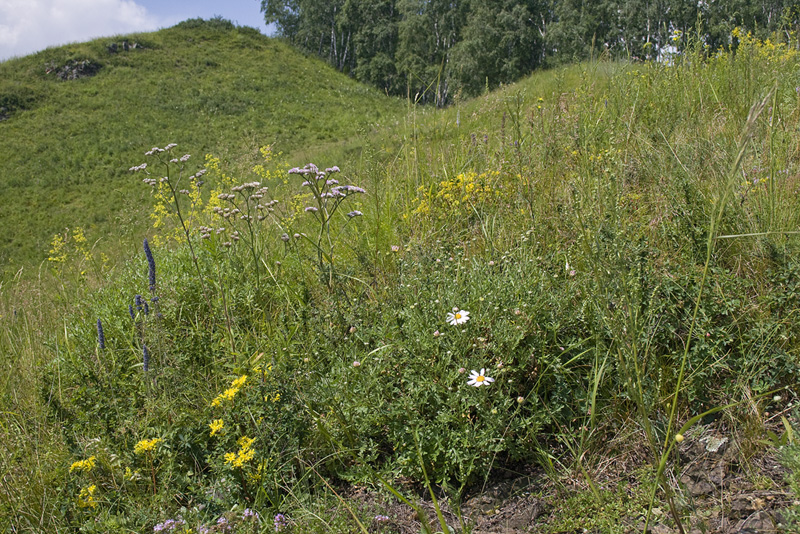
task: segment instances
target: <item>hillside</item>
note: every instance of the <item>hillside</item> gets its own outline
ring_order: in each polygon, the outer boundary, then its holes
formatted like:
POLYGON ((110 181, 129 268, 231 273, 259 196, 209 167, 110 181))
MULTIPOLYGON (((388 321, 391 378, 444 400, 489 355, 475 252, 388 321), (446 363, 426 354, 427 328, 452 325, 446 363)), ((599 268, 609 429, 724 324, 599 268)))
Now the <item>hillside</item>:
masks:
POLYGON ((271 143, 278 152, 304 151, 310 146, 345 146, 353 136, 370 130, 374 124, 396 121, 402 104, 358 83, 328 67, 248 27, 235 27, 225 21, 196 19, 157 32, 113 37, 59 47, 0 63, 0 157, 4 171, 0 177, 0 218, 6 231, 0 239, 0 272, 10 273, 22 266, 35 267, 48 256, 52 236, 69 228, 82 227, 91 243, 98 239, 100 251, 118 246, 117 239, 141 234, 146 223, 142 209, 149 191, 129 171, 150 147, 174 142, 200 166, 207 151, 224 158, 237 153, 238 170, 245 173, 248 161, 238 161, 241 153, 255 158, 259 147, 271 143))
MULTIPOLYGON (((3 283, 0 304, 0 532, 292 532, 565 534, 569 532, 638 533, 800 531, 800 390, 800 148, 799 43, 761 40, 737 29, 738 51, 709 54, 701 42, 682 48, 673 63, 592 61, 544 72, 447 109, 400 104, 351 86, 361 99, 324 88, 325 67, 311 68, 297 87, 354 109, 330 123, 355 137, 346 142, 309 128, 286 155, 257 151, 247 112, 216 130, 215 140, 196 152, 178 138, 133 147, 117 178, 121 206, 130 206, 130 234, 148 238, 117 250, 118 263, 97 270, 98 256, 73 234, 60 262, 36 279, 3 283), (209 161, 201 180, 184 176, 182 154, 206 151, 223 156, 209 161), (384 102, 379 128, 364 130, 375 104, 384 102)), ((204 44, 254 39, 249 30, 197 28, 194 22, 170 31, 204 44)), ((38 92, 18 90, 12 121, 48 110, 37 104, 38 92)), ((88 168, 104 159, 101 142, 69 154, 88 168)), ((93 77, 55 83, 58 89, 101 81, 103 68, 93 77)), ((113 54, 166 54, 169 46, 137 48, 113 54)), ((160 135, 161 114, 152 111, 145 135, 160 135)), ((105 128, 86 105, 83 121, 105 128)), ((204 108, 208 125, 223 117, 204 108)), ((202 75, 186 83, 206 87, 202 75)), ((201 100, 190 86, 187 101, 201 100)))

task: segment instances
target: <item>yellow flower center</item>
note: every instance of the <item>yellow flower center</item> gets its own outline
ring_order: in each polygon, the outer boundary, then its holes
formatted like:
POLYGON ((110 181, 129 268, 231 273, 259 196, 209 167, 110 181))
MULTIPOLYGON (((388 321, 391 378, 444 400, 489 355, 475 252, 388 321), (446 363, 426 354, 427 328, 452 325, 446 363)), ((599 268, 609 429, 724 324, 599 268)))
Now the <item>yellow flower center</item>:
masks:
POLYGON ((455 319, 457 319, 457 320, 461 319, 461 315, 460 313, 456 313, 455 315, 455 319))
POLYGON ((482 374, 475 379, 477 383, 478 382, 482 382, 486 379, 485 378, 482 374))

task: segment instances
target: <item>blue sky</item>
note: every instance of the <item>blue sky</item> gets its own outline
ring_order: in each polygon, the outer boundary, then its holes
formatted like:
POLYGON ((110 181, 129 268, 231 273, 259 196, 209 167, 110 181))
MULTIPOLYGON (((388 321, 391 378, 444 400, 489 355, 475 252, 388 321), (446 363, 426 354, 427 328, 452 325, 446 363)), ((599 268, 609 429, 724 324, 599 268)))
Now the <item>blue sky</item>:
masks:
POLYGON ((141 31, 150 31, 169 26, 186 19, 200 17, 206 19, 219 15, 240 25, 254 27, 267 34, 272 33, 265 24, 260 9, 260 0, 18 0, 0 0, 0 61, 11 57, 26 55, 53 46, 89 40, 94 38, 141 31))

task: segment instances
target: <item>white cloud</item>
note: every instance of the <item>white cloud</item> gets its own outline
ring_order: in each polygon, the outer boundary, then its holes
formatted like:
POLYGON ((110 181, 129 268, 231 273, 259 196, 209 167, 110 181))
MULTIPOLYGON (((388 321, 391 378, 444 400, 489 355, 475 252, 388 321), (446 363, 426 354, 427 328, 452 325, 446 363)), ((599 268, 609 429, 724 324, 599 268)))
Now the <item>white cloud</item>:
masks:
POLYGON ((0 60, 28 54, 48 47, 72 42, 89 40, 93 38, 140 31, 152 31, 160 26, 158 19, 147 12, 145 8, 132 0, 0 0, 0 60))

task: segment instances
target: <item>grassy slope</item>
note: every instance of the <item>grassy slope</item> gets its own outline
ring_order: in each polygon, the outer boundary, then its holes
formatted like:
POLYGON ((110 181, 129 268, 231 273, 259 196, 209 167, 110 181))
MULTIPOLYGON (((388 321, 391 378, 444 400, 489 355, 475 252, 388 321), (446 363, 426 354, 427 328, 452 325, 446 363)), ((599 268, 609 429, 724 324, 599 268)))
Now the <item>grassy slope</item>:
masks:
POLYGON ((185 24, 153 33, 106 38, 46 50, 37 54, 0 63, 0 105, 12 110, 8 119, 0 122, 0 157, 4 171, 0 180, 0 218, 4 231, 0 243, 0 272, 16 270, 23 265, 35 265, 46 257, 52 235, 67 227, 84 226, 90 241, 129 234, 146 227, 142 207, 149 192, 127 169, 144 161, 143 152, 153 146, 175 142, 201 166, 203 154, 210 151, 225 158, 229 153, 256 155, 258 146, 273 143, 278 151, 288 152, 318 145, 339 145, 376 122, 391 121, 402 108, 401 104, 338 73, 249 28, 215 28, 210 22, 200 25, 185 24), (103 66, 96 76, 61 82, 45 68, 87 58, 103 66), (124 41, 140 43, 146 48, 109 53, 107 45, 124 41))
MULTIPOLYGON (((479 486, 483 475, 549 459, 552 478, 577 477, 585 494, 610 474, 607 464, 646 447, 645 429, 655 427, 660 448, 673 388, 680 390, 679 424, 692 414, 797 380, 799 276, 796 229, 798 168, 794 136, 800 105, 795 92, 796 64, 751 57, 723 58, 676 67, 596 64, 537 74, 521 83, 446 111, 415 109, 398 126, 369 137, 364 151, 336 161, 348 181, 365 187, 369 194, 344 205, 364 210, 364 217, 349 223, 337 251, 338 268, 349 277, 328 291, 302 245, 284 245, 269 224, 259 236, 272 247, 264 265, 275 265, 275 278, 253 276, 247 248, 238 246, 225 256, 214 251, 220 239, 196 240, 214 308, 206 311, 187 250, 156 250, 164 320, 127 318, 132 294, 146 292, 146 266, 138 249, 132 262, 99 291, 84 287, 84 280, 62 280, 63 312, 22 305, 19 318, 6 307, 0 346, 5 377, 4 417, 12 430, 1 467, 10 477, 0 510, 16 511, 10 521, 42 531, 96 524, 100 531, 146 530, 178 512, 173 495, 187 502, 187 519, 208 524, 234 507, 252 504, 263 514, 289 511, 298 532, 355 531, 349 515, 332 513, 320 481, 306 496, 292 466, 315 465, 326 478, 364 482, 373 468, 422 480, 410 427, 417 427, 431 478, 479 486), (722 240, 717 244, 682 387, 675 385, 701 276, 711 212, 727 187, 730 193, 718 233, 777 232, 759 239, 722 240), (257 437, 258 458, 270 459, 262 493, 252 502, 244 489, 224 486, 230 472, 222 457, 244 436, 257 437), (728 175, 749 106, 770 88, 775 70, 781 72, 772 121, 763 113, 740 172, 728 175), (232 404, 213 409, 208 402, 258 362, 275 364, 266 387, 282 396, 270 404, 251 380, 232 404), (145 479, 128 485, 123 468, 146 469, 133 451, 135 440, 163 436, 159 492, 145 479), (471 389, 457 369, 486 368, 498 381, 490 388, 471 389), (74 501, 82 486, 97 482, 99 510, 83 510, 74 501), (472 311, 472 319, 458 329, 445 324, 445 314, 454 304, 472 311), (90 474, 68 474, 69 464, 96 454, 101 468, 90 474), (108 349, 98 352, 93 321, 103 318, 108 349), (152 349, 151 381, 141 372, 142 342, 152 349), (208 422, 224 418, 226 432, 211 440, 208 422), (427 199, 436 209, 414 216, 415 198, 427 199), (475 183, 455 185, 457 173, 478 173, 475 183), (316 462, 321 458, 347 458, 357 449, 355 462, 316 462), (222 488, 220 502, 205 503, 213 488, 222 488), (469 187, 489 183, 491 196, 469 187)), ((725 412, 735 433, 754 451, 765 428, 761 415, 765 400, 725 412)), ((550 525, 553 532, 596 526, 594 516, 565 506, 578 522, 550 525)), ((293 230, 313 233, 313 217, 303 213, 293 230)), ((283 200, 304 191, 292 176, 283 200)), ((316 150, 311 145, 288 163, 301 164, 316 150)), ((629 513, 638 523, 644 507, 637 500, 629 513)), ((779 406, 795 421, 797 407, 779 406)), ((124 168, 143 160, 136 151, 124 168)), ((613 533, 624 529, 615 516, 613 533)))

